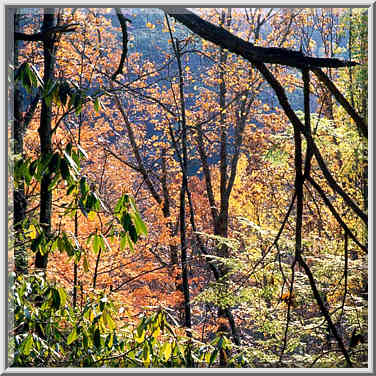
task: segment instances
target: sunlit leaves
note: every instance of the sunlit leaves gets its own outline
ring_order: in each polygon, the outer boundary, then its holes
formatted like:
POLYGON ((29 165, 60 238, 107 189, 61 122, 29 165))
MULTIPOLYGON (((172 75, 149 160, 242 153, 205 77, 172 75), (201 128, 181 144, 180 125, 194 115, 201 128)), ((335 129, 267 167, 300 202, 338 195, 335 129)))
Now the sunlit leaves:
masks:
POLYGON ((138 211, 135 204, 134 199, 125 194, 121 196, 116 205, 114 210, 118 217, 121 225, 124 231, 121 232, 120 249, 124 249, 127 243, 132 251, 133 249, 133 244, 131 243, 136 243, 140 235, 147 235, 147 230, 146 226, 142 220, 138 211))
POLYGON ((20 81, 25 89, 29 94, 33 91, 31 90, 38 88, 43 82, 39 75, 39 74, 34 66, 26 62, 25 62, 21 64, 21 65, 16 71, 14 76, 15 82, 20 81))
POLYGON ((67 339, 67 345, 70 345, 71 344, 78 339, 78 335, 76 327, 75 326, 69 335, 67 339))

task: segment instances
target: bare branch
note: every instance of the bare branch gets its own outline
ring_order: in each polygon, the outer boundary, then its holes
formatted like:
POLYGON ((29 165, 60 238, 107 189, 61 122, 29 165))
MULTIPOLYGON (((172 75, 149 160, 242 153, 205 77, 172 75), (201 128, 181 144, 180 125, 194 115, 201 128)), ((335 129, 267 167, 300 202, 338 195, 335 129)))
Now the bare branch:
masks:
POLYGON ((271 47, 259 47, 242 39, 237 37, 223 28, 215 25, 202 19, 198 16, 187 9, 182 8, 180 9, 162 9, 167 13, 199 36, 219 46, 245 58, 252 63, 256 62, 263 63, 268 63, 285 65, 298 68, 317 67, 330 67, 334 68, 358 65, 354 62, 345 61, 333 58, 318 58, 306 56, 301 52, 283 48, 271 47))

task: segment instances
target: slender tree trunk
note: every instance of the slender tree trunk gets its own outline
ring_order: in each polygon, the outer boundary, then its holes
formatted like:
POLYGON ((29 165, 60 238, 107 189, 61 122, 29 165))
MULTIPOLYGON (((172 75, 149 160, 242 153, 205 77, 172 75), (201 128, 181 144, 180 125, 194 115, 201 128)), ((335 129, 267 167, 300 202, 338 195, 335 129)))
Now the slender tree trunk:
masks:
MULTIPOLYGON (((175 52, 178 65, 179 79, 180 108, 181 114, 180 125, 181 123, 181 139, 182 161, 182 182, 180 194, 180 229, 181 251, 182 283, 184 298, 185 326, 190 330, 192 326, 191 321, 191 312, 188 270, 187 250, 186 231, 186 222, 185 203, 188 187, 188 179, 187 175, 188 167, 187 138, 187 132, 185 108, 184 93, 184 82, 180 48, 178 39, 175 43, 175 52)), ((190 344, 188 344, 187 353, 187 367, 192 367, 193 363, 192 356, 191 358, 190 344)), ((192 337, 191 331, 187 331, 187 336, 192 337)), ((174 43, 173 38, 171 43, 174 43)))
MULTIPOLYGON (((51 231, 51 219, 52 197, 52 193, 48 188, 51 181, 51 174, 47 171, 43 177, 41 182, 40 195, 40 225, 44 229, 47 239, 50 235, 51 231)), ((43 98, 41 112, 39 132, 41 152, 41 158, 47 158, 52 151, 51 134, 51 129, 52 111, 43 98)), ((45 85, 54 78, 55 50, 55 35, 53 34, 47 34, 43 42, 44 64, 44 77, 43 77, 45 85)), ((56 21, 54 8, 46 8, 44 11, 44 18, 42 27, 42 31, 54 26, 55 26, 56 21)), ((37 251, 35 259, 35 267, 37 268, 46 269, 48 260, 48 254, 43 255, 37 251)))
MULTIPOLYGON (((162 176, 161 181, 163 193, 163 200, 164 198, 163 207, 163 215, 168 221, 167 225, 171 236, 175 236, 176 232, 174 228, 174 225, 171 219, 170 206, 170 196, 168 188, 167 177, 166 154, 166 150, 164 147, 162 150, 161 162, 162 168, 162 176)), ((178 263, 178 247, 174 244, 170 244, 170 262, 173 266, 178 263)))
MULTIPOLYGON (((15 272, 18 274, 27 274, 28 270, 28 258, 27 251, 23 244, 23 235, 22 222, 25 218, 25 214, 27 206, 27 201, 25 197, 24 179, 20 178, 18 182, 18 187, 14 191, 13 201, 14 219, 14 233, 15 237, 14 248, 14 254, 15 272)), ((14 124, 13 129, 14 151, 14 155, 23 155, 24 140, 24 123, 21 110, 22 104, 22 96, 19 88, 19 84, 15 84, 14 89, 14 101, 13 106, 14 124)), ((17 68, 19 64, 19 45, 21 42, 14 40, 14 67, 17 68)), ((14 30, 19 32, 20 24, 20 15, 15 11, 14 18, 14 30)))
POLYGON ((182 68, 180 50, 178 40, 175 44, 176 48, 176 56, 178 64, 179 76, 180 105, 181 109, 181 128, 182 136, 181 141, 182 155, 182 183, 180 195, 180 225, 181 247, 182 282, 183 286, 185 306, 185 324, 187 328, 191 328, 190 298, 188 276, 187 254, 186 231, 185 201, 188 183, 187 174, 188 165, 187 144, 187 132, 185 111, 184 92, 184 87, 183 72, 182 68))

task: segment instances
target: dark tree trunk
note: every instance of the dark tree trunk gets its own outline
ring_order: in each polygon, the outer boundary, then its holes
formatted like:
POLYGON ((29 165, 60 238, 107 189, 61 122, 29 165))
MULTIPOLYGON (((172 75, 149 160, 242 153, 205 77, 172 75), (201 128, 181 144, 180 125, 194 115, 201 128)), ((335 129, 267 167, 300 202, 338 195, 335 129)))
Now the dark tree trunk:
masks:
MULTIPOLYGON (((22 223, 25 218, 25 216, 27 205, 27 201, 25 197, 24 181, 21 177, 18 182, 18 187, 14 191, 13 201, 14 219, 14 233, 15 237, 14 250, 14 254, 15 272, 18 274, 27 274, 28 270, 28 258, 27 251, 23 243, 23 236, 22 223)), ((14 101, 13 106, 14 124, 13 129, 14 151, 14 155, 23 155, 24 124, 21 111, 22 105, 22 97, 18 82, 14 87, 14 101)), ((17 68, 19 64, 19 41, 14 40, 14 67, 17 68)), ((20 16, 16 11, 14 18, 14 31, 19 30, 20 24, 20 16)))
MULTIPOLYGON (((41 182, 40 195, 40 225, 44 229, 47 239, 50 235, 51 231, 51 219, 52 193, 48 188, 51 181, 51 174, 47 171, 43 177, 41 182)), ((51 133, 51 127, 52 111, 51 107, 46 104, 45 100, 42 100, 42 108, 41 112, 39 132, 41 152, 41 159, 45 158, 52 152, 51 133)), ((44 64, 44 83, 46 84, 54 78, 55 48, 55 34, 47 34, 43 42, 44 64)), ((44 17, 42 31, 54 26, 56 21, 54 8, 46 8, 44 11, 44 17)), ((37 252, 35 259, 35 267, 43 269, 47 268, 48 255, 37 252)))

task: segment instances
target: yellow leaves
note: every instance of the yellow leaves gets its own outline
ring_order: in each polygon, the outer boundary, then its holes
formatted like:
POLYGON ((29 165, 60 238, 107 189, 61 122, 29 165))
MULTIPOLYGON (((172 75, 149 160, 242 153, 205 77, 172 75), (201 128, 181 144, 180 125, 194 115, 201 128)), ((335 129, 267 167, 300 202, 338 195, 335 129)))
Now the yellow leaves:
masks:
POLYGON ((147 22, 146 25, 149 29, 153 30, 156 26, 153 24, 149 22, 147 22))
POLYGON ((88 219, 89 221, 93 221, 95 219, 96 215, 96 213, 94 211, 90 211, 88 214, 88 219))
POLYGON ((164 362, 165 360, 165 362, 170 358, 172 351, 172 347, 171 343, 167 342, 165 342, 162 347, 160 351, 160 355, 164 362))
POLYGON ((32 223, 29 228, 30 231, 29 236, 32 239, 36 239, 37 235, 37 232, 35 227, 32 223))

